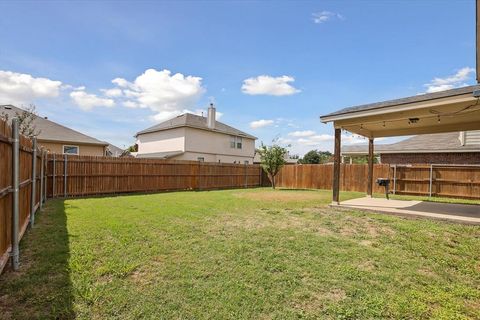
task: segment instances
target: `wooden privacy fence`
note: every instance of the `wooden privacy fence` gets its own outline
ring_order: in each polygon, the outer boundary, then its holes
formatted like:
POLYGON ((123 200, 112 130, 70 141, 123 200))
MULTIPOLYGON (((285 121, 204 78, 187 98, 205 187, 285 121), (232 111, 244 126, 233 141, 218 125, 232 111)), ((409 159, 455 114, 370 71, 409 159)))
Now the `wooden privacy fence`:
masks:
MULTIPOLYGON (((248 165, 183 161, 61 155, 49 154, 37 148, 35 139, 31 140, 18 134, 18 124, 15 118, 12 127, 0 119, 0 273, 11 256, 13 270, 18 269, 19 257, 19 242, 29 224, 33 226, 35 218, 35 213, 48 197, 74 197, 103 194, 184 190, 203 190, 268 186, 270 182, 259 165, 248 165)), ((374 178, 389 178, 392 182, 391 189, 394 193, 469 198, 480 198, 480 166, 450 166, 446 165, 394 166, 376 164, 374 168, 374 178)), ((289 165, 282 168, 277 178, 277 186, 298 189, 332 189, 333 165, 289 165)), ((351 165, 341 164, 340 190, 366 192, 368 169, 368 165, 351 165)), ((379 193, 385 192, 383 188, 374 184, 373 191, 379 193)))
POLYGON ((8 125, 6 121, 0 120, 0 274, 11 256, 13 269, 18 269, 19 249, 19 242, 29 224, 33 226, 35 213, 44 200, 43 193, 43 173, 45 153, 37 148, 35 139, 31 140, 18 134, 18 124, 15 120, 12 127, 8 125))
POLYGON ((392 178, 393 187, 393 192, 398 194, 421 195, 443 197, 480 198, 480 165, 456 165, 432 164, 430 165, 417 165, 413 166, 405 165, 392 165, 390 171, 392 178))
POLYGON ((202 190, 256 187, 262 185, 262 171, 259 165, 250 165, 215 163, 209 163, 194 161, 162 160, 146 159, 55 155, 48 155, 47 176, 47 197, 69 197, 104 194, 185 190, 202 190))
MULTIPOLYGON (((375 164, 373 173, 374 181, 373 192, 384 193, 384 188, 379 186, 374 182, 378 178, 390 178, 390 191, 395 194, 418 195, 444 197, 473 198, 480 198, 480 165, 443 165, 439 164, 427 165, 401 165, 375 164)), ((333 165, 328 164, 320 165, 289 165, 282 168, 277 178, 277 186, 282 187, 300 189, 332 189, 333 173, 333 165)), ((356 164, 341 164, 340 187, 341 191, 356 191, 365 192, 367 188, 368 165, 356 164)))
MULTIPOLYGON (((277 177, 276 181, 278 186, 282 187, 298 189, 332 189, 333 175, 333 164, 304 164, 302 165, 290 165, 283 167, 277 177)), ((368 166, 361 164, 342 164, 340 174, 340 190, 345 191, 355 191, 366 192, 367 188, 367 184, 368 166)), ((389 178, 389 165, 377 165, 374 165, 374 182, 376 178, 389 178)), ((373 192, 384 192, 384 188, 374 184, 373 188, 373 192)))

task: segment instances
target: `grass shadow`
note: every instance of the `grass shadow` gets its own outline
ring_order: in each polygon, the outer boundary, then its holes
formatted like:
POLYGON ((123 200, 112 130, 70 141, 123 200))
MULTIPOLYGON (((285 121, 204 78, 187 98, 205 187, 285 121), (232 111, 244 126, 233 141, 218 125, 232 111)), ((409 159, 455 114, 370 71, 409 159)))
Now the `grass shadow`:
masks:
POLYGON ((0 319, 72 319, 76 317, 73 308, 73 294, 69 263, 70 255, 67 222, 64 200, 50 200, 42 211, 37 213, 37 220, 35 226, 26 233, 20 244, 20 270, 16 272, 7 269, 0 277, 0 319))

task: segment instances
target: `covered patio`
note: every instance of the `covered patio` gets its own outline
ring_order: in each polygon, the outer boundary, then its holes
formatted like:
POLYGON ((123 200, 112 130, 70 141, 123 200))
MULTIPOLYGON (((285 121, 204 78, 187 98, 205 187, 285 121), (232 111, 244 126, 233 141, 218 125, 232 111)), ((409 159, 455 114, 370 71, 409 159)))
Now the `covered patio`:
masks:
MULTIPOLYGON (((333 200, 332 205, 368 209, 374 211, 390 212, 394 209, 416 206, 416 208, 427 208, 416 204, 403 204, 398 200, 390 203, 386 202, 379 206, 379 199, 372 199, 373 182, 374 144, 375 138, 412 135, 432 133, 454 132, 472 130, 480 130, 480 85, 475 85, 434 93, 430 93, 404 98, 369 104, 346 108, 321 117, 323 123, 333 122, 335 133, 333 188, 333 200), (340 185, 341 143, 342 130, 368 138, 368 177, 366 182, 367 190, 366 198, 340 204, 340 185)), ((456 208, 449 206, 433 205, 424 210, 425 216, 432 214, 455 215, 456 208)), ((480 217, 480 206, 473 206, 474 210, 479 213, 476 219, 480 217)), ((417 214, 423 210, 414 210, 417 214)))

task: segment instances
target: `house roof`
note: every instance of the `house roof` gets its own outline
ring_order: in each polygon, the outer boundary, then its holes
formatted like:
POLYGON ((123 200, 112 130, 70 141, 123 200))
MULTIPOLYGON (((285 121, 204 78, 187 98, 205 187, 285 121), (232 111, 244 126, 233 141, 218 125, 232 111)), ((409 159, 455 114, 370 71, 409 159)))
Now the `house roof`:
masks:
MULTIPOLYGON (((374 149, 376 154, 389 153, 427 153, 450 152, 480 152, 480 145, 462 145, 459 136, 460 132, 450 132, 446 133, 417 135, 396 143, 390 144, 376 144, 374 149)), ((368 154, 368 145, 361 144, 363 145, 352 145, 343 147, 342 154, 346 155, 351 154, 364 155, 368 154)))
MULTIPOLYGON (((101 141, 74 130, 37 115, 33 121, 33 124, 39 132, 38 139, 41 140, 55 142, 65 142, 86 144, 95 145, 100 145, 105 146, 109 144, 107 142, 101 141)), ((0 114, 6 114, 10 119, 16 116, 16 114, 25 111, 17 107, 10 105, 0 105, 0 114)))
POLYGON ((426 101, 431 100, 449 97, 471 93, 476 90, 480 90, 480 85, 473 85, 464 87, 447 90, 439 92, 422 94, 417 95, 403 98, 390 100, 379 102, 348 107, 340 110, 320 117, 322 121, 327 121, 328 118, 345 114, 349 114, 354 113, 396 106, 418 102, 422 102, 426 101))
POLYGON ((215 127, 216 128, 212 129, 207 126, 207 119, 208 118, 188 113, 186 113, 168 120, 136 133, 136 136, 143 134, 172 129, 172 128, 185 127, 189 127, 232 135, 239 136, 256 140, 257 138, 251 135, 230 126, 218 121, 215 121, 215 127))
POLYGON ((148 153, 138 154, 137 152, 136 158, 147 158, 162 159, 166 159, 179 155, 183 154, 184 152, 179 150, 179 151, 159 152, 152 153, 148 153))
POLYGON ((123 154, 124 150, 114 145, 110 144, 108 144, 107 148, 111 153, 113 157, 118 157, 123 154))

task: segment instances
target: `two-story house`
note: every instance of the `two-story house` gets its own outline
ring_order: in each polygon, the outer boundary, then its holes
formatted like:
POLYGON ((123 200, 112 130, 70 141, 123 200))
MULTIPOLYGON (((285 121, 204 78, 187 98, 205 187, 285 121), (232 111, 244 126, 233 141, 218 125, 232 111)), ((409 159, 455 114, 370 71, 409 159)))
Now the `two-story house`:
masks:
POLYGON ((255 152, 255 143, 256 137, 234 128, 216 120, 216 110, 212 103, 208 109, 207 117, 186 113, 141 131, 136 134, 136 142, 138 147, 137 158, 154 158, 184 160, 201 161, 210 162, 252 164, 255 152))

